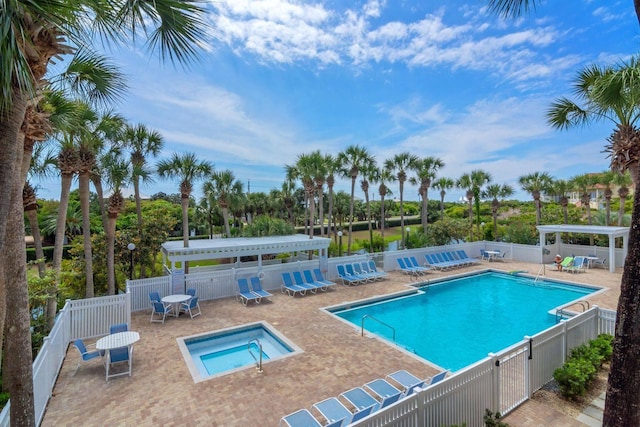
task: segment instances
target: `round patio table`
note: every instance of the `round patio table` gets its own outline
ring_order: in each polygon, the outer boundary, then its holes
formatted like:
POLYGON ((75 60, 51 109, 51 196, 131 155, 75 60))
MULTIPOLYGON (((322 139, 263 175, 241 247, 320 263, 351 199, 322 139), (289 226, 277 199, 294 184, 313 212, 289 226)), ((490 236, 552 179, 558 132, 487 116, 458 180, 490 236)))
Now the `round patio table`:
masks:
POLYGON ((173 295, 169 295, 162 298, 161 301, 164 303, 170 304, 173 306, 175 317, 178 317, 180 313, 180 304, 186 302, 192 298, 189 294, 174 294, 173 295))

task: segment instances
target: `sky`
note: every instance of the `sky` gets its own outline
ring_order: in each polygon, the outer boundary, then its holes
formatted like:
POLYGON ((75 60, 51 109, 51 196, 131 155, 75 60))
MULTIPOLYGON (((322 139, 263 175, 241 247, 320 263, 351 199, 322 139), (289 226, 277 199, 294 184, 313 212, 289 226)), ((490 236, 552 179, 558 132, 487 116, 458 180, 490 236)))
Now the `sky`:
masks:
MULTIPOLYGON (((113 48, 108 53, 127 76, 129 91, 116 109, 133 124, 141 123, 161 133, 166 144, 159 158, 167 158, 173 153, 193 152, 219 170, 230 169, 248 192, 268 192, 284 183, 285 165, 294 165, 299 155, 318 150, 336 155, 350 145, 365 146, 379 164, 401 152, 441 158, 445 165, 436 176, 455 179, 478 168, 491 174, 492 183, 512 185, 516 191, 514 198, 529 199, 517 184, 520 176, 538 171, 547 171, 555 178, 570 178, 582 173, 606 171, 609 162, 602 150, 614 126, 611 121, 565 131, 551 129, 544 116, 551 103, 561 97, 574 98, 571 85, 579 71, 588 65, 617 65, 637 52, 639 28, 632 1, 576 0, 538 2, 537 8, 521 18, 504 20, 487 11, 487 0, 367 0, 363 1, 241 0, 217 0, 206 3, 208 28, 199 61, 186 67, 163 64, 142 45, 113 48)), ((158 179, 140 189, 144 193, 178 193, 178 182, 158 179)), ((42 182, 38 196, 48 199, 59 199, 59 185, 42 182)), ((406 185, 404 199, 419 200, 416 186, 406 185)), ((350 180, 338 179, 335 189, 350 192, 350 180)), ((464 190, 450 190, 445 200, 454 201, 463 196, 464 190)), ((200 197, 202 182, 194 183, 195 196, 200 197)), ((389 185, 396 198, 400 195, 396 184, 389 185)), ((428 196, 435 200, 440 196, 432 188, 428 196)), ((364 198, 357 185, 355 197, 364 198)))

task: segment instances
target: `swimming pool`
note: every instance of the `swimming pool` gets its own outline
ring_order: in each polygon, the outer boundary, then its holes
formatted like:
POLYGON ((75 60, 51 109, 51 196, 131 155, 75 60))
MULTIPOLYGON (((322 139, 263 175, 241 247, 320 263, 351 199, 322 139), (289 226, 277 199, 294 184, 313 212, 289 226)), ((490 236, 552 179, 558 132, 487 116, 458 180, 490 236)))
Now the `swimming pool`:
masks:
POLYGON ((491 271, 487 271, 453 279, 447 279, 421 287, 413 293, 388 299, 358 303, 329 309, 331 313, 352 323, 360 329, 362 323, 367 331, 391 341, 395 330, 395 344, 445 369, 456 371, 481 359, 491 352, 497 352, 523 339, 524 335, 531 336, 556 324, 555 307, 580 299, 600 289, 555 281, 541 281, 519 276, 491 271))
POLYGON ((178 344, 193 378, 196 382, 234 372, 251 367, 255 367, 262 350, 262 364, 300 352, 301 350, 266 322, 253 323, 178 339, 178 344))

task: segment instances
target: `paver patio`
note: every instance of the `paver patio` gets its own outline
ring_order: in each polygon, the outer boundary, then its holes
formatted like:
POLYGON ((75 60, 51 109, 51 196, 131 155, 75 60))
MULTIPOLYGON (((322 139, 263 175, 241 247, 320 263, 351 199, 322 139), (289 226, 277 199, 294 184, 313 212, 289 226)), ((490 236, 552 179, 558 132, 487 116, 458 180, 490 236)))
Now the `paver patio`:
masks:
MULTIPOLYGON (((422 377, 432 376, 439 370, 406 352, 394 348, 366 335, 361 338, 360 330, 326 314, 319 308, 403 290, 412 279, 400 273, 392 272, 387 280, 354 287, 337 286, 333 291, 295 298, 276 293, 270 302, 244 307, 232 298, 201 302, 202 315, 192 320, 187 316, 169 319, 163 324, 149 322, 149 311, 132 314, 131 329, 139 332, 142 339, 136 344, 132 377, 124 376, 104 382, 104 368, 99 362, 82 364, 75 376, 71 376, 79 357, 77 350, 70 346, 43 421, 42 426, 100 426, 104 425, 127 426, 163 425, 168 426, 276 426, 282 416, 302 408, 309 408, 314 403, 399 369, 406 369, 422 377), (258 321, 268 322, 301 348, 305 353, 265 364, 263 374, 251 368, 225 376, 194 383, 176 343, 176 338, 258 321)), ((589 299, 604 308, 616 309, 621 275, 596 268, 581 274, 562 273, 547 268, 545 276, 606 287, 606 291, 589 299)), ((512 426, 578 426, 582 424, 571 418, 547 409, 538 408, 534 402, 527 402, 504 419, 512 426)), ((504 270, 526 270, 535 275, 541 266, 514 262, 484 264, 452 271, 431 273, 428 278, 441 277, 489 267, 504 270)))

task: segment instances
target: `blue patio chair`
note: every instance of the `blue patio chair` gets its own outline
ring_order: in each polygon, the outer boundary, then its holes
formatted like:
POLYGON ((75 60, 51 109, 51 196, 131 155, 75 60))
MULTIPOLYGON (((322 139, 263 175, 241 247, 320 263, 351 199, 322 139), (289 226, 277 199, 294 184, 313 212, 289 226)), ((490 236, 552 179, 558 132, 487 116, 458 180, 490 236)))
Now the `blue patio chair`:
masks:
POLYGON ((405 259, 405 263, 409 266, 417 270, 419 274, 425 274, 432 270, 431 269, 430 267, 422 266, 419 264, 415 256, 411 256, 406 258, 405 259))
POLYGON ((116 334, 114 333, 124 332, 128 331, 128 324, 126 323, 118 323, 120 324, 115 324, 110 326, 110 334, 116 334))
POLYGON ((240 278, 237 280, 238 290, 237 299, 245 306, 247 306, 249 301, 253 301, 258 305, 261 301, 262 297, 250 291, 248 282, 246 278, 240 278))
POLYGON ((172 304, 165 304, 161 302, 152 302, 152 309, 151 318, 150 322, 159 322, 164 323, 166 317, 172 310, 172 304), (154 315, 158 315, 159 319, 154 319, 154 315))
POLYGON ((289 296, 294 296, 297 294, 302 295, 306 295, 306 289, 293 283, 292 275, 288 272, 282 272, 281 275, 283 280, 281 290, 283 293, 287 292, 289 296))
POLYGON ((326 279, 325 278, 322 272, 319 268, 314 268, 313 270, 314 276, 317 282, 324 284, 326 286, 334 286, 337 284, 336 283, 326 279))
POLYGON ((435 375, 428 380, 430 381, 427 381, 427 385, 432 385, 437 383, 441 381, 446 377, 449 372, 448 370, 445 370, 435 375))
POLYGON ((77 348, 81 355, 81 356, 75 369, 72 374, 72 376, 75 376, 79 367, 81 363, 86 362, 104 356, 104 351, 100 351, 96 350, 89 351, 84 343, 82 339, 76 339, 74 342, 75 347, 77 348))
POLYGON ((360 273, 355 270, 355 264, 348 263, 344 265, 347 275, 358 278, 363 283, 374 280, 372 278, 365 274, 360 273))
POLYGON ((332 285, 331 282, 322 282, 314 279, 311 270, 303 270, 302 273, 306 282, 311 283, 318 288, 324 292, 326 292, 327 291, 328 287, 332 285))
POLYGON ((344 399, 352 405, 358 411, 371 407, 373 411, 377 410, 379 406, 379 402, 362 388, 360 387, 356 387, 351 389, 340 394, 340 397, 344 399))
POLYGON ((313 404, 313 407, 326 419, 328 423, 333 423, 342 419, 342 425, 345 426, 351 424, 353 415, 336 397, 332 397, 313 404))
POLYGON ((415 387, 423 387, 425 381, 420 379, 412 374, 405 370, 400 370, 386 376, 395 382, 403 388, 405 395, 409 395, 413 393, 415 387))
POLYGON ((106 378, 107 382, 110 378, 117 376, 126 375, 131 376, 132 369, 132 365, 131 361, 132 357, 133 347, 123 347, 112 349, 107 352, 106 371, 106 378), (118 364, 122 364, 127 362, 128 369, 124 371, 113 374, 114 373, 110 373, 112 365, 118 364))
POLYGON ((149 293, 150 304, 151 306, 153 312, 153 303, 156 302, 161 302, 161 298, 158 292, 154 291, 149 293))
POLYGON ((298 271, 293 271, 292 274, 294 279, 294 283, 298 286, 304 288, 308 291, 313 292, 311 293, 316 293, 320 286, 317 286, 313 283, 308 283, 303 279, 302 274, 298 271))
POLYGON ((387 273, 383 271, 378 270, 374 260, 369 260, 368 262, 366 261, 361 262, 362 266, 363 269, 367 269, 371 274, 373 274, 376 280, 383 280, 387 277, 387 273))
POLYGON ((258 295, 262 298, 268 298, 273 296, 272 294, 262 289, 260 278, 256 276, 252 276, 251 278, 250 276, 250 283, 253 294, 254 293, 258 295))
POLYGON ((194 296, 189 300, 180 304, 180 309, 186 313, 188 312, 191 318, 192 319, 197 316, 201 314, 201 312, 198 301, 198 297, 194 296), (197 308, 197 314, 195 311, 197 308))
POLYGON ((399 267, 399 270, 406 274, 413 276, 417 276, 419 274, 417 270, 407 265, 404 259, 405 258, 397 258, 396 261, 399 267))
POLYGON ((396 401, 403 396, 403 392, 384 379, 379 378, 370 382, 369 382, 364 385, 365 388, 371 391, 379 397, 381 401, 381 409, 392 403, 396 401))
POLYGON ((194 288, 190 288, 186 290, 186 294, 192 296, 190 297, 194 297, 196 293, 196 289, 194 288))
POLYGON ((346 270, 345 269, 345 265, 341 264, 340 265, 336 265, 338 276, 341 280, 344 286, 345 285, 357 285, 361 283, 362 283, 362 278, 356 277, 348 274, 346 270))
POLYGON ((287 415, 281 418, 279 426, 292 427, 322 427, 322 424, 319 423, 307 409, 302 409, 287 415))

